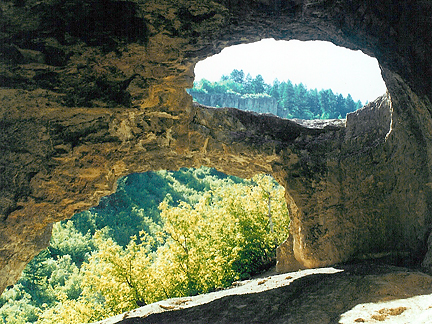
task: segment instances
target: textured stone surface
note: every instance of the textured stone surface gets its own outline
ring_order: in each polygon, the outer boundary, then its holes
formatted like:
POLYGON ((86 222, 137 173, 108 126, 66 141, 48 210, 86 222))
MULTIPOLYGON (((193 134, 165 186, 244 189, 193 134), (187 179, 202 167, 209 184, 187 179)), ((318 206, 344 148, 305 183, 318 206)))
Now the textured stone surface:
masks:
POLYGON ((112 192, 118 177, 134 172, 206 165, 234 175, 247 177, 259 172, 270 173, 288 190, 286 196, 293 218, 290 238, 294 257, 302 267, 324 266, 356 257, 369 257, 383 253, 407 253, 417 262, 428 252, 426 242, 431 226, 432 120, 431 116, 432 82, 432 2, 419 0, 403 1, 218 0, 146 0, 115 1, 10 0, 0 2, 0 151, 0 290, 15 281, 25 265, 49 240, 51 224, 96 204, 99 198, 112 192), (379 61, 389 94, 362 110, 349 116, 345 126, 332 122, 305 127, 291 121, 229 109, 216 110, 193 104, 184 89, 192 85, 194 63, 230 45, 255 41, 266 37, 280 39, 325 40, 375 56, 379 61))
POLYGON ((244 97, 240 95, 232 93, 227 93, 223 94, 219 93, 212 94, 204 93, 194 93, 193 95, 194 99, 199 103, 207 106, 216 107, 226 107, 237 108, 243 110, 247 110, 259 113, 267 113, 275 115, 278 113, 277 100, 271 97, 250 97, 246 96, 244 97))
POLYGON ((413 270, 370 263, 359 263, 349 265, 301 271, 241 282, 238 287, 203 295, 184 298, 176 298, 159 302, 98 322, 99 324, 165 323, 284 323, 288 324, 309 323, 331 324, 384 323, 402 324, 411 323, 428 324, 432 319, 432 313, 429 308, 432 303, 432 276, 413 270))

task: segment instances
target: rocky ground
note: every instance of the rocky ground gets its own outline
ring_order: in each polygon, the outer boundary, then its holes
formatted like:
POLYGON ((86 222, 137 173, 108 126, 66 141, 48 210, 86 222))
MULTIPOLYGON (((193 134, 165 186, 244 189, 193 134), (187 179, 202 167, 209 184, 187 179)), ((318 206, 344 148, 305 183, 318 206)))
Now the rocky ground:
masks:
POLYGON ((100 324, 127 323, 240 323, 312 323, 317 324, 338 323, 342 324, 359 323, 432 323, 432 276, 413 269, 385 265, 374 262, 359 262, 330 268, 312 269, 277 275, 272 275, 236 283, 232 288, 198 296, 172 299, 158 302, 100 322, 100 324))

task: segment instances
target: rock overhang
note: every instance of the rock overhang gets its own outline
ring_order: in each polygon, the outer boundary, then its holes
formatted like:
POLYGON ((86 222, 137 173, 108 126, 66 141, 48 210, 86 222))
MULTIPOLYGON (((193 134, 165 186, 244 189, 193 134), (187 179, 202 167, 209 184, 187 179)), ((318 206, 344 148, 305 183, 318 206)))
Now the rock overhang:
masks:
POLYGON ((293 220, 290 238, 295 259, 304 267, 329 265, 360 255, 384 251, 409 252, 416 258, 424 256, 430 226, 432 139, 431 99, 432 69, 430 3, 423 1, 399 2, 327 1, 271 1, 265 0, 175 1, 161 0, 145 1, 28 1, 3 1, 0 16, 5 23, 1 34, 0 107, 1 125, 1 249, 2 287, 12 283, 25 265, 48 241, 50 224, 96 204, 99 198, 112 192, 117 178, 128 173, 204 165, 213 166, 225 172, 246 177, 258 172, 271 173, 286 189, 293 220), (304 128, 293 123, 230 109, 217 111, 194 104, 184 89, 192 85, 194 63, 232 44, 255 41, 267 37, 278 39, 325 40, 375 56, 379 61, 389 94, 379 99, 367 109, 348 118, 347 127, 328 127, 320 130, 304 128))

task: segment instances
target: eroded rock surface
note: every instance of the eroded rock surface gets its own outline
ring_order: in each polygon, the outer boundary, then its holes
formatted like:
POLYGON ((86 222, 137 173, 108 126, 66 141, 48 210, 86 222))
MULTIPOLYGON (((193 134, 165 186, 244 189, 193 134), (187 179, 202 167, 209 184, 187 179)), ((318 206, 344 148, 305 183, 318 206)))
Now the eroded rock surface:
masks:
POLYGON ((301 271, 240 282, 238 287, 199 296, 171 299, 159 302, 98 322, 102 324, 175 323, 275 323, 293 324, 304 323, 335 324, 378 323, 411 323, 426 324, 431 322, 432 316, 430 309, 432 302, 432 276, 414 270, 371 263, 359 263, 355 264, 301 271))
POLYGON ((127 1, 105 0, 80 1, 44 0, 11 0, 0 2, 0 103, 0 290, 16 281, 26 263, 49 242, 51 224, 97 204, 99 198, 114 191, 117 177, 136 172, 184 167, 213 166, 224 172, 245 177, 261 172, 270 173, 287 189, 287 201, 293 218, 287 258, 294 258, 302 268, 330 265, 356 257, 369 257, 381 253, 409 254, 414 261, 420 261, 427 251, 426 242, 431 229, 432 109, 432 36, 431 1, 402 1, 218 0, 131 0, 127 1), (256 41, 266 37, 278 39, 325 40, 375 56, 379 61, 389 93, 362 110, 348 116, 346 126, 334 123, 306 127, 292 121, 230 109, 217 110, 193 104, 185 89, 192 86, 194 63, 232 44, 256 41))
POLYGON ((215 107, 228 107, 237 108, 243 110, 247 110, 259 113, 269 113, 274 115, 278 115, 277 99, 270 97, 251 97, 245 96, 245 97, 235 93, 225 93, 227 94, 217 93, 210 94, 206 93, 194 93, 193 96, 195 100, 201 104, 208 106, 215 107))

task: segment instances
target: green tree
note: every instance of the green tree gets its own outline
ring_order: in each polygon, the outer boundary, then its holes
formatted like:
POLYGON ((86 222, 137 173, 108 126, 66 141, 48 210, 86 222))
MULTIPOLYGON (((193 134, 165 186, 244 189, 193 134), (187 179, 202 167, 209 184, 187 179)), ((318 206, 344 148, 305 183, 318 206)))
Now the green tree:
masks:
POLYGON ((24 270, 21 278, 18 283, 22 285, 27 293, 31 296, 32 301, 41 306, 44 303, 51 304, 55 301, 55 296, 49 288, 48 279, 55 268, 54 260, 50 257, 49 250, 45 249, 40 253, 31 261, 29 263, 24 270))
POLYGON ((293 85, 291 81, 281 82, 275 80, 272 85, 266 84, 261 75, 257 75, 254 79, 249 73, 245 78, 242 70, 233 70, 229 77, 224 77, 218 82, 210 82, 204 79, 194 83, 194 88, 190 90, 190 94, 201 93, 236 94, 243 97, 253 98, 257 98, 268 95, 276 99, 278 104, 277 115, 284 118, 300 118, 304 119, 327 118, 345 118, 347 113, 357 110, 362 106, 361 101, 355 102, 349 94, 346 99, 341 95, 333 93, 333 91, 329 89, 319 91, 315 90, 308 90, 304 84, 293 85))
POLYGON ((340 116, 344 118, 346 117, 346 113, 350 111, 349 110, 346 105, 347 101, 341 94, 340 94, 336 96, 335 109, 336 113, 340 116))
POLYGON ((321 110, 321 118, 323 119, 327 119, 331 118, 331 111, 332 113, 331 104, 331 100, 330 91, 326 90, 321 90, 319 93, 320 98, 321 110))
POLYGON ((53 228, 52 239, 51 237, 50 243, 49 252, 52 257, 57 258, 62 256, 69 255, 73 263, 80 267, 83 262, 86 261, 87 255, 94 249, 91 238, 90 233, 83 234, 78 231, 72 221, 68 220, 69 221, 57 223, 53 228))
POLYGON ((295 86, 294 89, 294 104, 291 110, 291 114, 298 118, 306 119, 310 119, 310 117, 307 113, 309 112, 307 108, 307 90, 305 86, 301 83, 300 84, 295 86))
POLYGON ((244 94, 249 94, 254 93, 253 80, 253 79, 249 72, 246 76, 244 83, 243 90, 244 88, 244 94))
POLYGON ((108 236, 106 231, 97 231, 93 238, 98 248, 92 254, 87 263, 84 264, 81 270, 82 274, 81 283, 82 290, 78 298, 72 299, 64 293, 59 293, 59 302, 53 307, 46 309, 40 317, 40 323, 75 323, 92 322, 121 313, 146 304, 147 278, 147 270, 151 263, 150 246, 152 242, 145 233, 138 242, 134 237, 124 249, 108 236))
POLYGON ((182 269, 189 285, 189 293, 194 291, 203 292, 232 281, 241 277, 252 275, 262 270, 273 258, 276 245, 286 238, 289 221, 288 213, 286 208, 283 189, 279 186, 270 177, 255 177, 250 185, 240 184, 217 187, 204 196, 195 207, 185 204, 172 209, 166 204, 161 206, 165 225, 164 229, 172 241, 171 244, 177 247, 181 256, 176 259, 184 261, 182 269), (270 196, 272 201, 272 222, 276 231, 270 230, 269 207, 270 196), (218 279, 213 278, 204 283, 202 278, 211 278, 214 273, 219 273, 218 279), (202 268, 203 263, 206 267, 202 268))
POLYGON ((346 112, 351 112, 356 110, 357 108, 358 110, 358 105, 355 103, 350 94, 349 93, 346 99, 346 112))
POLYGON ((309 90, 308 93, 306 100, 307 110, 311 113, 309 113, 311 117, 310 119, 319 119, 321 112, 320 102, 319 101, 319 97, 317 89, 312 89, 314 90, 309 90))
POLYGON ((40 253, 27 265, 18 283, 13 288, 8 288, 0 298, 0 318, 2 318, 4 323, 23 323, 36 322, 41 314, 57 305, 59 301, 63 299, 72 300, 78 299, 82 292, 81 287, 82 275, 79 270, 79 266, 86 260, 90 251, 93 247, 92 238, 88 235, 82 235, 74 228, 72 222, 68 221, 63 223, 54 224, 51 246, 40 253))
POLYGON ((264 93, 266 88, 266 85, 263 78, 259 73, 251 82, 252 93, 257 94, 264 93))
POLYGON ((248 277, 264 269, 273 262, 276 246, 285 239, 288 231, 289 219, 285 203, 283 188, 276 184, 272 178, 265 176, 257 176, 251 180, 236 184, 230 179, 213 179, 210 183, 210 189, 202 195, 197 203, 193 205, 183 201, 175 206, 170 206, 168 199, 159 204, 164 225, 162 231, 154 238, 142 232, 139 240, 133 238, 126 247, 122 247, 106 235, 108 231, 97 231, 93 239, 97 248, 82 268, 81 295, 72 301, 64 292, 58 294, 58 302, 55 306, 45 310, 40 317, 41 323, 73 323, 94 321, 123 312, 144 304, 167 298, 191 295, 208 292, 220 287, 228 286, 235 280, 248 277))
POLYGON ((0 323, 9 324, 21 324, 38 321, 37 320, 42 311, 39 307, 35 306, 33 301, 31 295, 26 292, 24 287, 21 284, 17 284, 12 288, 7 289, 0 297, 0 323))
POLYGON ((244 81, 245 75, 243 70, 239 70, 235 69, 231 72, 230 77, 230 79, 237 83, 243 84, 245 80, 244 81))
POLYGON ((277 80, 279 79, 275 79, 272 86, 268 88, 268 94, 272 97, 276 99, 278 102, 280 99, 280 82, 277 80))
POLYGON ((287 118, 293 118, 293 112, 295 97, 294 87, 292 83, 290 81, 286 82, 282 82, 280 86, 281 99, 279 104, 281 107, 281 112, 280 117, 287 118))

